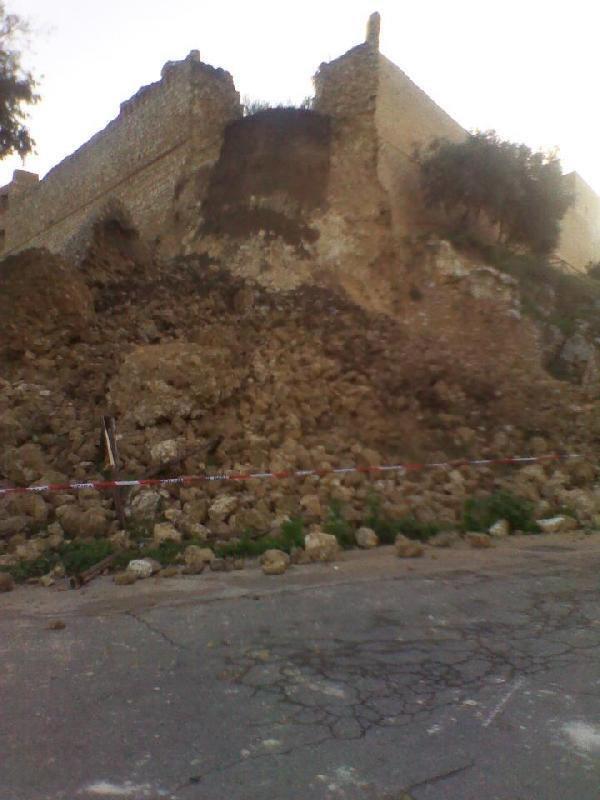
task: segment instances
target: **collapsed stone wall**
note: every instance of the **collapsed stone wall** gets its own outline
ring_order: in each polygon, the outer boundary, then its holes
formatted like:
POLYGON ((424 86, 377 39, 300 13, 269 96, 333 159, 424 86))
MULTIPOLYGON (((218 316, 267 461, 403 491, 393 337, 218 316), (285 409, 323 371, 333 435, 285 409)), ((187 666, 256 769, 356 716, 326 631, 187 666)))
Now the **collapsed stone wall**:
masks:
POLYGON ((183 61, 166 64, 160 81, 143 88, 131 99, 122 104, 119 116, 78 150, 50 171, 43 181, 24 193, 10 197, 4 221, 6 233, 5 254, 40 245, 59 253, 91 218, 102 211, 107 202, 119 201, 129 212, 138 229, 149 239, 155 239, 162 227, 172 202, 178 180, 191 166, 217 158, 225 124, 240 114, 239 96, 228 73, 200 62, 194 53, 183 61))

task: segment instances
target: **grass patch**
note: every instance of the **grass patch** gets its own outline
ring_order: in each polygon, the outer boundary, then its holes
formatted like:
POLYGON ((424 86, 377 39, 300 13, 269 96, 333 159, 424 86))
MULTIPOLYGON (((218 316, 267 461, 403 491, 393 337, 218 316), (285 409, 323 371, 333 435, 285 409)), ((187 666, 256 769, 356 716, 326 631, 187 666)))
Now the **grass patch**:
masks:
POLYGON ((328 534, 335 536, 340 546, 346 549, 355 546, 355 540, 353 528, 345 518, 343 514, 343 507, 339 501, 331 501, 329 505, 327 517, 323 525, 323 531, 328 534))
POLYGON ((219 557, 258 557, 270 549, 278 549, 290 553, 293 548, 304 547, 304 523, 302 519, 296 517, 284 522, 281 526, 280 537, 265 536, 257 539, 252 537, 249 532, 245 532, 237 541, 214 547, 215 554, 219 557))
POLYGON ((368 512, 363 524, 375 531, 382 544, 393 544, 398 534, 403 534, 409 538, 421 541, 426 541, 441 531, 442 527, 437 523, 431 522, 427 523, 421 522, 411 515, 396 519, 392 519, 383 514, 379 497, 372 495, 368 498, 367 505, 368 512))
POLYGON ((484 497, 468 499, 465 503, 463 515, 462 527, 466 531, 487 532, 490 526, 503 518, 508 521, 512 530, 520 530, 526 533, 540 533, 533 514, 533 507, 531 503, 508 492, 496 492, 484 497))

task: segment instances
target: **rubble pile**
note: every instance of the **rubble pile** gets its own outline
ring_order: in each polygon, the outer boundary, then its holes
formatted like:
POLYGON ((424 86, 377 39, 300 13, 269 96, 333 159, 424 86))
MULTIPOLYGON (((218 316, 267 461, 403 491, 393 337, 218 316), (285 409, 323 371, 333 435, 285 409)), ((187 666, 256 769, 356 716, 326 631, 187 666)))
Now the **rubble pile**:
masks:
MULTIPOLYGON (((138 478, 223 471, 305 469, 573 450, 591 454, 598 426, 593 403, 582 387, 558 381, 503 344, 503 327, 515 324, 507 314, 494 321, 490 298, 472 290, 460 331, 456 307, 433 326, 417 325, 418 311, 393 316, 363 308, 334 284, 306 285, 290 291, 272 291, 236 276, 196 255, 158 264, 133 232, 105 224, 99 228, 77 267, 43 251, 29 251, 3 261, 0 270, 0 481, 6 486, 104 478, 105 456, 99 441, 101 415, 115 418, 120 463, 113 474, 138 478)), ((284 521, 301 516, 308 526, 324 524, 336 502, 355 531, 364 528, 368 505, 375 498, 382 515, 457 525, 466 498, 483 491, 509 488, 533 503, 537 516, 550 516, 565 506, 575 509, 580 524, 591 525, 600 513, 600 490, 592 490, 597 470, 585 460, 514 469, 442 468, 414 474, 387 473, 385 478, 354 475, 230 484, 218 482, 183 488, 132 490, 124 495, 126 526, 120 523, 112 494, 88 490, 63 494, 12 495, 0 501, 0 566, 59 550, 65 540, 109 538, 115 547, 127 547, 133 537, 146 536, 156 546, 230 542, 241 536, 277 536, 284 521)), ((289 562, 273 553, 263 561, 269 571, 285 571, 289 562)), ((376 534, 358 533, 360 547, 376 545, 376 534)), ((190 554, 188 568, 200 569, 190 554)))

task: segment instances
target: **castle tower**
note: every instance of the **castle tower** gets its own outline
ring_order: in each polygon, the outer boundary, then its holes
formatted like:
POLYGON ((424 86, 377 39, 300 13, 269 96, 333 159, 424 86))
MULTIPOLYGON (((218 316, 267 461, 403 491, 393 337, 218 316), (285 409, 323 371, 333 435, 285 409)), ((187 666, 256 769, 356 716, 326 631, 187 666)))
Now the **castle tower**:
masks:
POLYGON ((374 12, 369 18, 367 26, 366 39, 366 43, 375 50, 379 50, 381 22, 381 17, 379 12, 374 12))

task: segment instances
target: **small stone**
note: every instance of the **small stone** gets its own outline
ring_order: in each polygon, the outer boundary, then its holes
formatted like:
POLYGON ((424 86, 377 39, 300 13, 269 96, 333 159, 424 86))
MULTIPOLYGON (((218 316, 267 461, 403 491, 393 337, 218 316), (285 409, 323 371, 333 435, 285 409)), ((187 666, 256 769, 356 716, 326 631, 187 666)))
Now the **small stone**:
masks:
POLYGON ((399 534, 395 540, 395 545, 396 555, 401 558, 416 558, 424 555, 425 549, 421 543, 410 539, 402 534, 399 534))
POLYGON ((61 620, 55 620, 51 622, 50 622, 48 626, 48 629, 54 631, 58 631, 63 630, 67 627, 66 626, 65 622, 61 620))
POLYGON ((123 586, 130 585, 134 584, 137 580, 138 576, 135 571, 125 571, 114 576, 113 580, 116 585, 123 586))
POLYGON ((6 572, 0 572, 0 593, 12 591, 15 587, 14 580, 10 574, 6 572))
POLYGON ((477 549, 484 549, 494 547, 493 542, 491 537, 487 534, 476 532, 466 532, 464 538, 471 547, 477 549))
POLYGON ((158 573, 160 577, 165 578, 171 578, 177 576, 179 573, 179 569, 176 565, 171 565, 164 568, 158 573))
POLYGON ((488 532, 490 536, 500 537, 504 537, 509 535, 511 530, 509 521, 502 519, 496 522, 489 528, 488 532))
POLYGON ((367 549, 373 548, 379 546, 379 539, 375 531, 367 527, 360 527, 355 534, 355 539, 356 543, 360 548, 367 549))
POLYGON ((449 548, 458 543, 459 537, 457 533, 453 532, 441 532, 428 539, 428 544, 436 548, 449 548))
POLYGON ((215 558, 209 562, 209 566, 212 571, 218 572, 222 571, 226 571, 226 564, 225 559, 221 558, 215 558))
POLYGON ((182 574, 187 575, 198 575, 202 573, 206 567, 206 563, 201 561, 197 562, 191 563, 185 565, 182 569, 182 574))
POLYGON ((148 578, 160 570, 161 566, 155 559, 146 558, 144 559, 137 559, 130 561, 127 568, 127 572, 132 573, 139 579, 143 579, 148 578))
POLYGON ((339 545, 335 536, 321 532, 320 529, 310 533, 305 536, 305 550, 310 560, 314 562, 328 562, 336 560, 339 554, 339 545))
POLYGON ((267 575, 279 575, 286 572, 290 564, 290 558, 288 554, 283 551, 275 549, 271 549, 262 554, 260 561, 262 566, 263 573, 267 575))
POLYGON ((562 533, 574 530, 578 527, 577 521, 571 517, 564 515, 559 515, 554 517, 545 519, 540 519, 536 520, 537 524, 544 534, 562 533))

